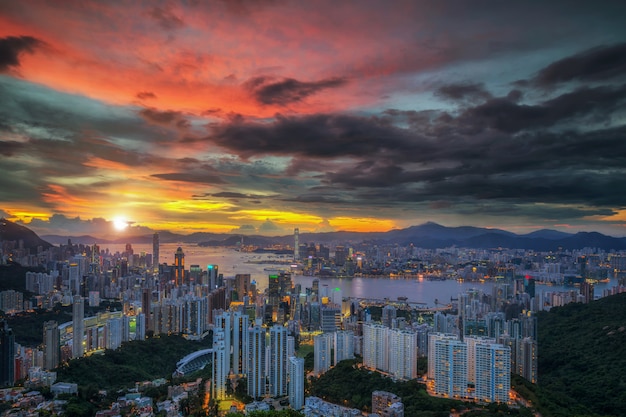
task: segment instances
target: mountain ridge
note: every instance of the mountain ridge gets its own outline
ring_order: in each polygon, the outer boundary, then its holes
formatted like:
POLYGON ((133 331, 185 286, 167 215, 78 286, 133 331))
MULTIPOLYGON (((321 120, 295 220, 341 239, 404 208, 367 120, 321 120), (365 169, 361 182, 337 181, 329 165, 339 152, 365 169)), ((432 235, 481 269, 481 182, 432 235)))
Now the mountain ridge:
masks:
MULTIPOLYGON (((580 232, 573 234, 544 228, 528 234, 518 234, 500 229, 469 226, 448 227, 432 222, 401 229, 395 229, 385 232, 363 232, 343 231, 312 233, 299 233, 299 241, 306 244, 311 243, 333 244, 365 242, 375 245, 395 244, 408 245, 431 249, 451 247, 468 247, 482 249, 504 248, 515 249, 527 249, 545 251, 572 250, 590 247, 605 250, 626 250, 626 239, 609 236, 596 232, 580 232)), ((184 235, 166 231, 158 231, 160 243, 193 243, 205 246, 233 246, 242 243, 247 245, 268 246, 275 244, 293 245, 293 235, 272 236, 198 232, 188 235, 184 235)), ((121 244, 126 243, 147 244, 152 243, 153 233, 148 234, 132 235, 111 239, 99 239, 90 235, 76 236, 46 235, 42 237, 57 244, 65 244, 69 238, 73 243, 94 244, 121 244)))

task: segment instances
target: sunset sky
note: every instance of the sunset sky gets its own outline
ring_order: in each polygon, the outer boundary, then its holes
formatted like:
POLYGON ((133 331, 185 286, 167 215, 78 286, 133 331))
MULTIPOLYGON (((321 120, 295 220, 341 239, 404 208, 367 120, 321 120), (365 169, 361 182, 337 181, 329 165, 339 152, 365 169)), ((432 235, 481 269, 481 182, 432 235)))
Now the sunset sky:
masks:
POLYGON ((616 236, 626 236, 626 2, 621 1, 259 1, 0 1, 0 216, 22 223, 41 234, 110 234, 116 221, 154 230, 288 234, 297 226, 302 231, 384 231, 432 221, 449 226, 468 225, 500 228, 523 234, 543 227, 566 231, 593 230, 616 236))

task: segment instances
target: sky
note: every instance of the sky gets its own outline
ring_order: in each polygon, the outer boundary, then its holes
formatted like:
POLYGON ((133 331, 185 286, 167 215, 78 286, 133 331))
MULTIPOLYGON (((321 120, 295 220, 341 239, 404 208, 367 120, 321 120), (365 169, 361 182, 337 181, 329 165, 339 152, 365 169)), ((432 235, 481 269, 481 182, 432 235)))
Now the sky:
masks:
POLYGON ((355 1, 60 1, 0 1, 0 216, 24 224, 40 234, 103 235, 124 229, 281 235, 299 231, 385 231, 433 221, 447 226, 495 227, 523 234, 545 228, 570 232, 596 231, 615 236, 626 235, 626 1, 607 1, 355 1))

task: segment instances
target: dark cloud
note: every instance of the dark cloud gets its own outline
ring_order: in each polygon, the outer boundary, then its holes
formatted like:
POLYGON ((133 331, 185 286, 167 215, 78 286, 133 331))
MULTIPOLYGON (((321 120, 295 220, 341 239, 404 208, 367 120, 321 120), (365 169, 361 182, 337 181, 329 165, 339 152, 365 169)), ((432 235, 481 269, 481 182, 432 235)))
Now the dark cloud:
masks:
POLYGON ((209 196, 221 198, 245 199, 257 199, 265 197, 260 195, 245 194, 234 192, 221 192, 219 193, 209 194, 209 196))
POLYGON ((190 124, 184 116, 182 112, 169 110, 164 111, 160 111, 156 109, 152 108, 145 108, 138 113, 147 121, 163 125, 172 125, 178 128, 184 129, 188 128, 190 124))
POLYGON ((161 179, 169 181, 173 181, 193 183, 208 184, 223 184, 225 183, 222 178, 217 175, 213 175, 204 173, 182 172, 175 172, 173 173, 151 174, 152 177, 161 179))
POLYGON ((542 69, 532 81, 536 84, 545 87, 565 82, 574 81, 602 81, 617 77, 623 77, 626 73, 626 42, 609 46, 599 46, 557 61, 542 69))
POLYGON ((403 129, 388 125, 385 121, 376 118, 341 115, 318 114, 302 116, 287 116, 277 115, 273 123, 248 122, 240 118, 224 123, 211 125, 212 134, 205 139, 230 150, 245 158, 269 154, 280 155, 300 155, 308 157, 327 158, 346 156, 363 156, 370 155, 401 157, 407 153, 420 151, 433 145, 423 142, 416 142, 410 133, 403 129))
POLYGON ((446 99, 458 101, 461 100, 475 101, 482 100, 487 100, 493 96, 487 91, 482 83, 459 83, 457 84, 450 84, 442 86, 436 90, 435 95, 446 99))
POLYGON ((277 81, 272 77, 256 77, 247 81, 244 85, 252 94, 259 103, 285 105, 294 102, 300 101, 307 97, 317 93, 325 89, 341 87, 346 84, 347 80, 343 78, 336 77, 312 82, 304 82, 291 78, 287 78, 277 81))
POLYGON ((156 99, 157 97, 153 92, 145 91, 141 91, 143 92, 138 92, 136 95, 136 97, 142 100, 149 99, 156 99))
POLYGON ((154 7, 148 12, 149 16, 153 18, 159 25, 162 29, 167 30, 172 30, 179 29, 185 26, 184 21, 179 17, 174 14, 171 10, 167 9, 163 9, 158 7, 154 7))
POLYGON ((26 144, 20 142, 12 141, 0 141, 0 155, 7 157, 13 156, 16 152, 21 151, 26 148, 26 144))
POLYGON ((17 67, 20 65, 19 58, 20 55, 25 52, 33 53, 37 47, 44 45, 44 42, 36 38, 29 36, 8 36, 10 37, 0 38, 0 72, 5 72, 11 67, 17 67))
POLYGON ((588 122, 599 122, 610 118, 612 113, 623 106, 626 96, 626 85, 612 87, 607 86, 591 88, 584 87, 538 104, 533 105, 516 103, 508 98, 494 98, 480 105, 468 109, 459 117, 458 121, 467 128, 476 133, 489 128, 511 133, 532 129, 549 127, 576 117, 579 122, 583 119, 588 122))

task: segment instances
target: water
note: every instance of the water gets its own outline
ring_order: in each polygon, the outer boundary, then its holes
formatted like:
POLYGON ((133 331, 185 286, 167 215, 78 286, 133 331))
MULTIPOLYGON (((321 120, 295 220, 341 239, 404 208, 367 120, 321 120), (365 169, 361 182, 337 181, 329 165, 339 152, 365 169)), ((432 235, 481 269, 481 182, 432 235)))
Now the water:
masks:
MULTIPOLYGON (((494 284, 490 281, 480 282, 459 282, 454 280, 436 281, 422 280, 415 278, 365 278, 361 277, 347 278, 321 278, 309 276, 292 275, 293 284, 301 284, 302 290, 312 286, 312 281, 317 278, 320 280, 320 287, 327 285, 329 289, 340 288, 344 297, 397 300, 398 297, 407 297, 409 302, 422 303, 428 306, 435 306, 435 300, 442 304, 448 304, 451 298, 457 298, 460 293, 474 288, 490 295, 494 284)), ((238 274, 251 274, 251 279, 257 281, 257 288, 262 292, 268 285, 268 275, 273 273, 270 269, 289 270, 289 265, 275 265, 257 262, 262 261, 288 261, 291 257, 268 254, 246 253, 222 247, 200 247, 193 244, 165 243, 160 245, 160 263, 173 264, 175 250, 180 246, 185 254, 185 264, 187 269, 191 265, 200 265, 204 271, 208 264, 218 265, 220 271, 226 278, 238 274)), ((575 287, 558 285, 548 286, 536 284, 536 295, 547 291, 554 292, 578 289, 575 287)), ((595 296, 601 295, 603 290, 618 284, 614 279, 607 283, 599 283, 595 285, 595 296)), ((152 253, 152 244, 133 244, 134 253, 152 253)), ((125 251, 125 245, 110 245, 101 247, 104 251, 107 247, 112 253, 125 251)))

